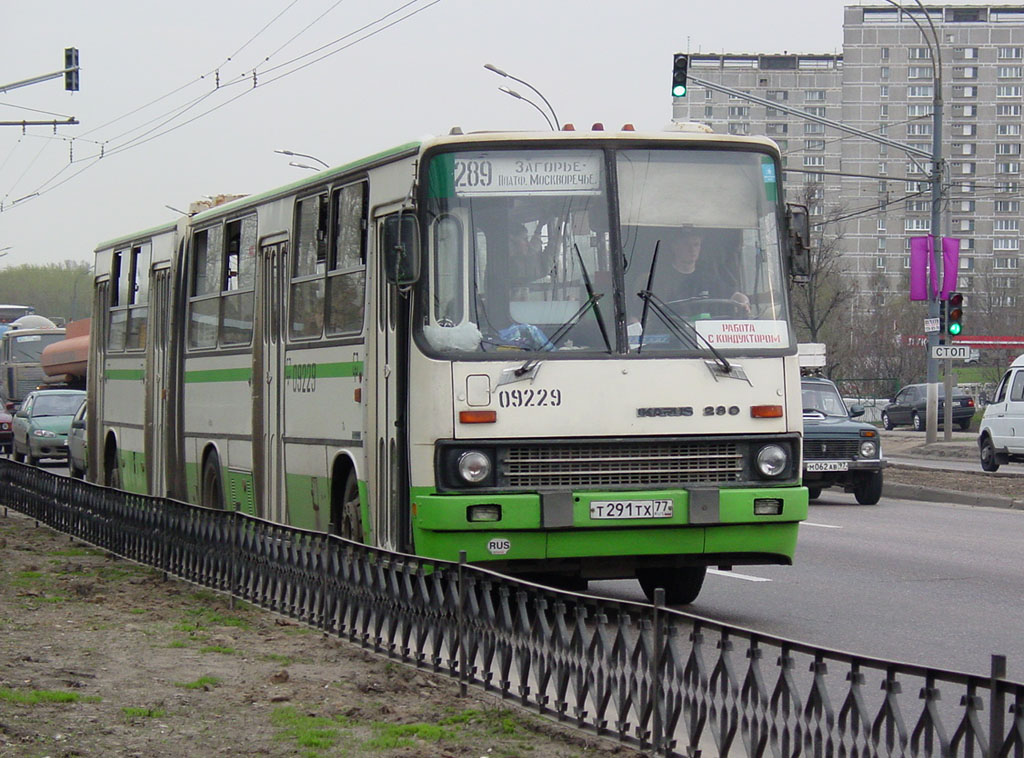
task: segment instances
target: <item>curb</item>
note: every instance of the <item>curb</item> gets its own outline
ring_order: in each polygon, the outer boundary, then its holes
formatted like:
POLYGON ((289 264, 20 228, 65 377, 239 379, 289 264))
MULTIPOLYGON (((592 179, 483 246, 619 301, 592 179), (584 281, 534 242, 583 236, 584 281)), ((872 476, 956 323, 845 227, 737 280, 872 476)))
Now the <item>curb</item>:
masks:
POLYGON ((922 486, 894 483, 883 483, 883 496, 901 499, 919 500, 954 504, 1024 510, 1024 500, 989 494, 975 493, 941 489, 922 486))

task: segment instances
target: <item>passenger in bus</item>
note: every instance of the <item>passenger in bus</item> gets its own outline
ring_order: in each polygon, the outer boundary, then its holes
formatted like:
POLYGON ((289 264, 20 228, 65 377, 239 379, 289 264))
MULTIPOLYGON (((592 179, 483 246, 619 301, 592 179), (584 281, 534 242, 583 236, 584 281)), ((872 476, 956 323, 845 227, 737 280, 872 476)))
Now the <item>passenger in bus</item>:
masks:
MULTIPOLYGON (((511 231, 509 243, 509 271, 512 283, 520 286, 528 284, 542 278, 550 273, 550 263, 546 263, 546 250, 538 234, 531 235, 525 224, 514 224, 511 231)), ((541 228, 539 223, 536 228, 541 228)))

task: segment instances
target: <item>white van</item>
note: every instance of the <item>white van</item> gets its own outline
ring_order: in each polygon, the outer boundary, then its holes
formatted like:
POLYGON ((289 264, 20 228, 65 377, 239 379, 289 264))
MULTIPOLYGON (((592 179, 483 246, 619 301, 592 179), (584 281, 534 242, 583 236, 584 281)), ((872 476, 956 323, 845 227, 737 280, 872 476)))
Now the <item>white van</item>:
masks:
POLYGON ((980 427, 978 441, 981 464, 984 471, 995 471, 1002 465, 1012 461, 1024 463, 1024 355, 1016 358, 999 383, 993 399, 986 408, 980 427))

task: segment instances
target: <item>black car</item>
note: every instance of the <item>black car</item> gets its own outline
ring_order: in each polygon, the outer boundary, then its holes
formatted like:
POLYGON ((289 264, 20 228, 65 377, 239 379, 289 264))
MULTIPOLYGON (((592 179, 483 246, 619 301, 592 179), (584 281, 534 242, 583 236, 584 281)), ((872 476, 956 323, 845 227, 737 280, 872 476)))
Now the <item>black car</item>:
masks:
MULTIPOLYGON (((897 426, 910 426, 917 431, 924 431, 926 426, 926 408, 927 384, 912 384, 904 387, 882 411, 881 418, 884 428, 890 430, 897 426)), ((953 390, 952 420, 954 424, 964 431, 968 430, 976 410, 974 399, 955 386, 953 390)), ((944 422, 945 389, 943 384, 938 384, 938 424, 941 429, 944 422)))
POLYGON ((808 488, 810 500, 818 498, 824 488, 836 486, 854 494, 858 504, 873 505, 879 501, 882 491, 885 461, 882 457, 879 432, 872 424, 852 420, 863 415, 865 409, 857 404, 847 407, 834 383, 822 377, 804 376, 801 381, 804 431, 803 442, 803 483, 808 488))

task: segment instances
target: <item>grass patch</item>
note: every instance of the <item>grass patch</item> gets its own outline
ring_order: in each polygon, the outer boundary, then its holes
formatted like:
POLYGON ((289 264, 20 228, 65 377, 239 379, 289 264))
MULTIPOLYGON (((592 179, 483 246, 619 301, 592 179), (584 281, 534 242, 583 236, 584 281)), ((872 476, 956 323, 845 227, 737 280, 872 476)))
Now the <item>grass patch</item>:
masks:
POLYGON ((185 624, 191 624, 191 628, 196 629, 203 628, 207 626, 220 626, 247 629, 252 626, 248 620, 227 614, 208 608, 197 608, 185 611, 187 619, 185 624))
POLYGON ((276 739, 292 741, 300 747, 324 750, 332 748, 342 735, 343 731, 352 724, 347 717, 340 715, 334 717, 314 716, 301 713, 294 707, 288 706, 273 710, 271 717, 271 724, 280 730, 276 739))
POLYGON ((104 551, 98 549, 85 547, 71 547, 63 549, 48 551, 48 555, 59 557, 92 557, 104 555, 104 551))
POLYGON ((122 707, 122 713, 128 718, 159 718, 167 714, 163 709, 155 708, 133 707, 122 707))
POLYGON ((378 735, 365 742, 363 746, 370 749, 383 750, 415 746, 417 740, 434 743, 438 742, 442 739, 451 736, 450 732, 439 725, 419 723, 415 724, 395 724, 375 723, 373 726, 378 735))
POLYGON ((183 641, 173 641, 166 646, 173 649, 178 648, 187 648, 188 644, 183 641))
POLYGON ((199 653, 217 653, 227 655, 237 655, 240 653, 235 649, 230 647, 218 645, 214 645, 212 646, 206 646, 199 649, 199 653))
POLYGON ((205 675, 192 682, 175 682, 175 686, 193 690, 212 688, 220 684, 221 680, 217 677, 205 675))
POLYGON ((23 690, 0 687, 0 701, 26 705, 34 705, 47 703, 99 702, 100 698, 96 696, 84 696, 78 693, 52 690, 23 690))

